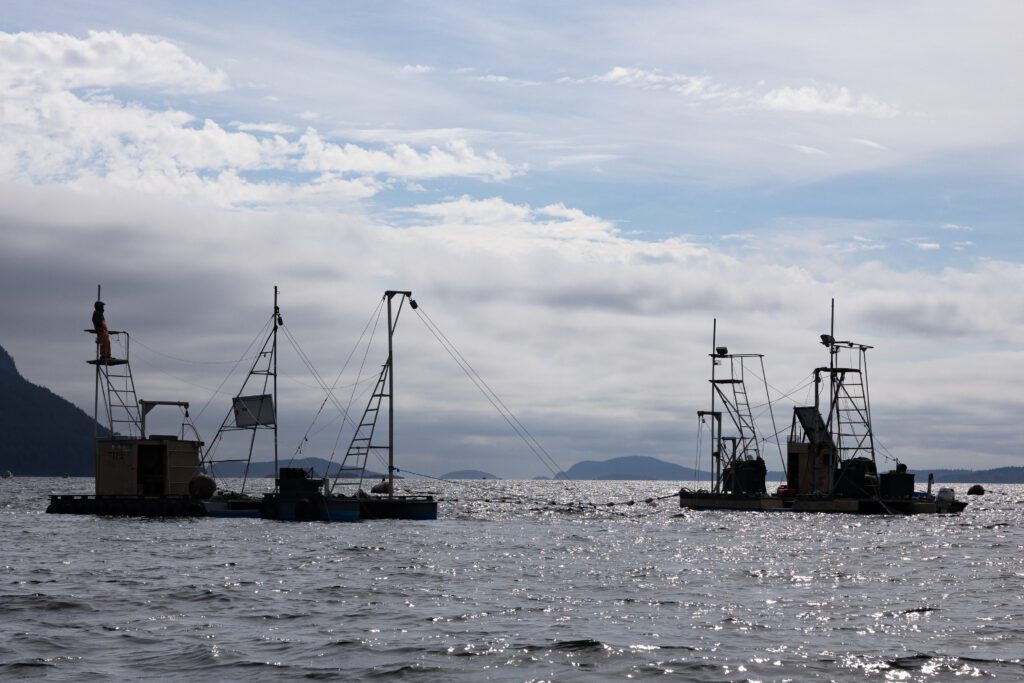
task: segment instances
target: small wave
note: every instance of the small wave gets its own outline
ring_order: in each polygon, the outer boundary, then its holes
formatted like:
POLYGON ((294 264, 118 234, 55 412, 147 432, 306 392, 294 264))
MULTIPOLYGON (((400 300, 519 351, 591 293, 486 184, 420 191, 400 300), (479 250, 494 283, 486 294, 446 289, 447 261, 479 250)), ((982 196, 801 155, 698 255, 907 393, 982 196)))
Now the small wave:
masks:
POLYGON ((94 612, 95 610, 90 604, 84 601, 47 595, 39 592, 24 596, 9 596, 0 603, 0 615, 9 612, 30 611, 34 612, 47 611, 83 611, 94 612))
POLYGON ((545 651, 580 652, 601 650, 605 649, 605 645, 599 641, 591 639, 577 639, 579 640, 555 641, 552 643, 541 645, 528 644, 526 645, 515 646, 515 649, 520 649, 528 652, 545 651))
POLYGON ((444 676, 439 676, 445 669, 439 666, 429 666, 418 664, 402 665, 394 667, 374 667, 372 670, 365 672, 365 677, 375 679, 409 678, 430 675, 431 680, 444 680, 444 676))

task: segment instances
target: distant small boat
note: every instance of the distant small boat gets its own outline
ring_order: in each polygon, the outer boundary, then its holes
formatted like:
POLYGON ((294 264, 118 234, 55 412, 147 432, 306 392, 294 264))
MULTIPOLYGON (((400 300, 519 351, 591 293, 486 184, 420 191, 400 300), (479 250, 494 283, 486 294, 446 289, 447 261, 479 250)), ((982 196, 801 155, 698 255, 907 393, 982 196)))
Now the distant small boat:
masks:
POLYGON ((0 474, 0 478, 6 479, 13 478, 13 474, 10 470, 6 470, 1 476, 0 474))

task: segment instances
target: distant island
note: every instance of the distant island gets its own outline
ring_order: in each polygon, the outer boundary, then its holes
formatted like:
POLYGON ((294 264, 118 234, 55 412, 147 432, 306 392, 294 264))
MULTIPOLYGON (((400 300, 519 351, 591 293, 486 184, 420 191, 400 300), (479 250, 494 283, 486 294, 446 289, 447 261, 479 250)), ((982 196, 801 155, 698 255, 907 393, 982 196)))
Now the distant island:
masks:
POLYGON ((653 457, 633 455, 614 458, 603 461, 584 460, 574 465, 567 470, 556 475, 556 479, 587 480, 690 480, 707 477, 706 473, 698 473, 693 469, 666 462, 653 457))

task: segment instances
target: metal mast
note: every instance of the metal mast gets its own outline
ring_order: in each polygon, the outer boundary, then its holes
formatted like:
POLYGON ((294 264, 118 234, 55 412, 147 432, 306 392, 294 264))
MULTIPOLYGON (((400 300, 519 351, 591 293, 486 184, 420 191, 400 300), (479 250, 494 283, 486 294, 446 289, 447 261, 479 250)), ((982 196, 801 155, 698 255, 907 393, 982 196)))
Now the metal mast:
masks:
MULTIPOLYGON (((272 341, 273 405, 278 406, 277 383, 277 340, 278 328, 283 322, 280 313, 278 302, 278 288, 276 284, 274 287, 274 301, 273 320, 272 341)), ((275 490, 279 488, 278 440, 277 421, 275 416, 273 434, 275 490)))
POLYGON ((412 291, 394 290, 386 290, 385 295, 387 302, 388 328, 388 357, 385 370, 388 377, 388 413, 389 417, 388 434, 388 497, 394 497, 394 367, 393 340, 394 332, 404 299, 408 298, 413 309, 418 306, 412 298, 412 291), (398 310, 393 313, 392 300, 396 295, 402 297, 398 306, 398 310))
POLYGON ((840 460, 866 455, 875 460, 868 388, 866 351, 874 347, 856 342, 834 339, 834 321, 835 303, 832 299, 830 333, 821 337, 821 343, 829 349, 830 361, 828 368, 818 368, 814 371, 816 388, 815 408, 820 410, 819 393, 822 373, 828 372, 830 379, 828 387, 829 409, 825 429, 831 438, 840 460), (850 367, 838 367, 837 358, 841 349, 850 349, 850 367))
POLYGON ((713 319, 712 351, 710 355, 712 359, 711 378, 711 407, 710 411, 698 410, 698 418, 702 420, 706 417, 712 418, 710 424, 712 452, 711 462, 712 492, 716 493, 720 492, 721 484, 722 425, 722 413, 715 410, 716 402, 715 368, 719 362, 716 356, 717 319, 713 319))
POLYGON ((206 451, 203 462, 213 467, 216 463, 242 461, 246 462, 241 492, 244 493, 257 437, 257 429, 273 429, 273 450, 276 491, 279 468, 278 437, 276 407, 277 403, 277 339, 279 327, 284 326, 278 303, 279 289, 274 286, 274 305, 270 330, 263 339, 262 346, 255 356, 241 387, 232 400, 232 405, 206 451), (246 458, 213 458, 214 452, 226 433, 236 431, 251 431, 246 458), (246 389, 254 378, 262 378, 259 393, 246 395, 246 389))
MULTIPOLYGON (((93 415, 94 429, 94 444, 98 438, 99 430, 98 413, 99 397, 100 375, 100 367, 97 362, 94 384, 94 411, 93 415)), ((97 292, 96 301, 101 301, 101 285, 97 284, 97 292)), ((95 353, 96 360, 99 360, 99 348, 97 344, 97 349, 95 353)), ((110 434, 113 435, 112 429, 110 434)))
POLYGON ((394 486, 393 482, 394 474, 394 375, 393 344, 394 322, 392 318, 392 299, 396 292, 390 290, 386 292, 388 321, 388 395, 389 411, 388 468, 388 497, 393 497, 394 486))

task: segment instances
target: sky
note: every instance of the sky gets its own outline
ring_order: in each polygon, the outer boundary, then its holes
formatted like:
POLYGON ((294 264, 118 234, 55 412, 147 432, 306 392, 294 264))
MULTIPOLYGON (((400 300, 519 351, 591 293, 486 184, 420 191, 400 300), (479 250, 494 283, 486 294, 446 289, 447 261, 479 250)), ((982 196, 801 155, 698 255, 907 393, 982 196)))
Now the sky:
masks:
POLYGON ((812 370, 829 360, 817 337, 830 328, 830 301, 836 300, 836 337, 868 344, 874 430, 885 451, 916 469, 1024 465, 1024 242, 1018 234, 1024 214, 1024 82, 1014 76, 1024 65, 1024 5, 1001 2, 822 2, 352 3, 0 2, 0 341, 25 377, 92 411, 89 317, 100 284, 111 328, 131 331, 131 364, 140 398, 189 401, 202 437, 211 439, 241 383, 247 348, 269 318, 275 285, 289 336, 280 342, 280 453, 328 456, 346 442, 332 401, 310 429, 325 395, 301 358, 357 413, 385 356, 379 332, 357 376, 364 350, 352 351, 386 289, 411 290, 421 308, 404 310, 395 338, 397 466, 433 476, 468 467, 515 479, 551 474, 451 360, 418 315, 428 315, 562 469, 583 460, 645 454, 690 467, 698 452, 697 410, 708 408, 712 325, 732 352, 763 353, 778 430, 786 430, 812 370))

